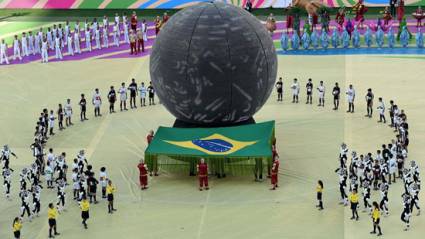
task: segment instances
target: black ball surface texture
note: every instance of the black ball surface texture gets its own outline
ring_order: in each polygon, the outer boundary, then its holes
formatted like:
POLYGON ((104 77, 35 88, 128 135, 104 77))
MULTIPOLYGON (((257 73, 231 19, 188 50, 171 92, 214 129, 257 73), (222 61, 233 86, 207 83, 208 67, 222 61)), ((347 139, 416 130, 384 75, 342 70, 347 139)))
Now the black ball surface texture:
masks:
POLYGON ((180 121, 203 126, 230 126, 249 120, 264 104, 270 95, 276 79, 277 69, 277 59, 274 44, 264 25, 256 18, 241 8, 220 2, 205 2, 182 10, 171 17, 163 27, 157 37, 150 56, 150 75, 155 90, 162 104, 180 121))

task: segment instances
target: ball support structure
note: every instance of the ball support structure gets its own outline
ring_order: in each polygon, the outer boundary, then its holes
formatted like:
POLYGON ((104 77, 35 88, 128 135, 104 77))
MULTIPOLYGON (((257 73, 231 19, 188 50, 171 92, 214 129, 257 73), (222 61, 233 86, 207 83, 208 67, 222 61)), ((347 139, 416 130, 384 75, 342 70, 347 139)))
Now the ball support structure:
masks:
POLYGON ((269 97, 274 86, 277 70, 277 58, 273 42, 269 34, 259 20, 243 9, 220 2, 204 2, 180 11, 171 17, 161 30, 153 47, 150 59, 150 73, 153 85, 159 98, 168 111, 176 117, 175 127, 218 127, 239 125, 249 123, 255 123, 252 117, 262 107, 269 97))

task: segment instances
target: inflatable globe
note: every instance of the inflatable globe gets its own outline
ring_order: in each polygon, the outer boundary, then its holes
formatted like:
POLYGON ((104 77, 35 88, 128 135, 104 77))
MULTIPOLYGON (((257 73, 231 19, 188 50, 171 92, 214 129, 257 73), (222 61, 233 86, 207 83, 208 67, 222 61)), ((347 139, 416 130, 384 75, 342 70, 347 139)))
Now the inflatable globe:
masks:
POLYGON ((276 77, 277 67, 277 59, 273 42, 264 25, 256 18, 241 8, 220 2, 206 2, 184 9, 173 15, 160 31, 153 47, 150 59, 150 75, 155 90, 161 102, 179 121, 192 125, 211 127, 236 125, 250 120, 255 113, 260 110, 268 98, 273 88, 276 77))

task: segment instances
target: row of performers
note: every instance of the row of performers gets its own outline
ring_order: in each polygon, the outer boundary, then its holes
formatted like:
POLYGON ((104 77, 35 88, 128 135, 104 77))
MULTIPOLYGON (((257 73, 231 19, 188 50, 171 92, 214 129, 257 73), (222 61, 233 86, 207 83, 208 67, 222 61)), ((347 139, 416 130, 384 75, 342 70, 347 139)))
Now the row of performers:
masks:
MULTIPOLYGON (((312 31, 319 23, 319 17, 320 21, 321 28, 329 32, 330 16, 327 10, 323 9, 317 14, 308 14, 308 22, 312 31)), ((289 6, 288 11, 286 19, 286 28, 287 34, 291 28, 296 31, 300 34, 300 23, 301 17, 298 13, 292 14, 289 6)), ((359 28, 363 28, 365 19, 364 15, 367 11, 367 7, 364 5, 362 0, 352 8, 356 15, 353 20, 358 24, 356 24, 359 28)), ((346 12, 345 8, 341 8, 338 12, 335 17, 335 21, 340 31, 342 31, 344 27, 344 24, 351 23, 351 19, 346 20, 346 12)), ((388 28, 392 19, 393 21, 393 15, 389 7, 386 7, 382 14, 383 24, 380 20, 379 23, 383 29, 388 28)), ((417 27, 422 27, 422 21, 425 17, 425 13, 419 5, 417 9, 412 15, 417 21, 417 27)), ((274 14, 270 14, 266 22, 266 27, 268 31, 272 34, 277 28, 276 21, 273 15, 274 14)), ((397 19, 400 23, 405 20, 404 9, 404 1, 400 0, 400 3, 397 8, 397 19)))
MULTIPOLYGON (((306 49, 312 48, 315 49, 319 48, 326 49, 331 45, 335 48, 341 47, 346 48, 353 47, 358 49, 361 45, 361 34, 356 25, 351 33, 345 27, 341 35, 335 28, 330 36, 325 30, 318 34, 317 30, 310 31, 308 28, 304 30, 302 35, 300 37, 295 31, 291 36, 284 32, 281 38, 281 46, 283 50, 288 50, 290 46, 294 50, 298 50, 300 47, 306 49)), ((396 35, 391 26, 386 33, 379 26, 376 31, 372 31, 367 25, 365 32, 363 35, 364 42, 367 47, 371 47, 375 44, 380 48, 384 47, 384 42, 387 42, 388 47, 392 48, 396 46, 396 42, 398 41, 402 47, 407 47, 412 36, 405 25, 396 35)), ((424 35, 419 27, 416 36, 416 45, 419 49, 424 47, 424 35)))

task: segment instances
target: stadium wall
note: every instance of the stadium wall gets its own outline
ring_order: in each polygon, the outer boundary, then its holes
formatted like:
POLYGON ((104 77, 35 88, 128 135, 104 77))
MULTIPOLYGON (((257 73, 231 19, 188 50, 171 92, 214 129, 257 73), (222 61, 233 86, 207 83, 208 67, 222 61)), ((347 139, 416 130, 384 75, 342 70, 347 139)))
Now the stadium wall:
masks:
MULTIPOLYGON (((209 0, 0 0, 0 9, 4 8, 7 9, 180 9, 200 2, 211 1, 209 0)), ((287 6, 292 0, 252 0, 253 6, 255 8, 282 8, 287 6)), ((358 0, 318 0, 330 7, 352 6, 358 0)), ((366 6, 384 6, 388 4, 389 0, 365 0, 366 6)), ((406 5, 414 6, 425 4, 425 0, 405 0, 406 5)), ((239 6, 244 6, 247 0, 220 0, 239 6)))

